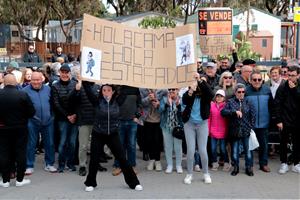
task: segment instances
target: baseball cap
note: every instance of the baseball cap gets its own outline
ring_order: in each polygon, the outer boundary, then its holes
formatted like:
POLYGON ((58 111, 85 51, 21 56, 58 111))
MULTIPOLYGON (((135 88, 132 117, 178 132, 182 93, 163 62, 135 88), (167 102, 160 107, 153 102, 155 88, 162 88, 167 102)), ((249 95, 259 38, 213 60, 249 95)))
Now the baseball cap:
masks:
POLYGON ((225 93, 224 90, 220 89, 219 90, 218 89, 215 95, 215 96, 220 95, 224 97, 225 97, 225 93))
POLYGON ((210 67, 215 68, 217 67, 216 63, 212 62, 207 62, 206 65, 206 67, 210 67))
POLYGON ((68 64, 64 64, 60 67, 60 71, 65 71, 70 72, 71 71, 69 65, 68 64))

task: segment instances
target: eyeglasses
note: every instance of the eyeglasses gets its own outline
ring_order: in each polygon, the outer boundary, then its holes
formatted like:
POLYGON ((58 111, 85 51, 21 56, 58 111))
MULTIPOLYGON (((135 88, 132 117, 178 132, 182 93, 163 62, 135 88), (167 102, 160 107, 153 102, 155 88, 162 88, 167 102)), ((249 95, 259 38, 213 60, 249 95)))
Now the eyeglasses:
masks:
POLYGON ((224 76, 223 78, 226 79, 232 79, 232 77, 228 77, 224 76))
POLYGON ((237 91, 238 94, 242 94, 246 92, 244 91, 237 91))
POLYGON ((176 89, 174 88, 170 88, 172 89, 168 89, 168 91, 176 91, 176 89))
POLYGON ((251 80, 255 81, 253 82, 259 82, 263 80, 261 79, 257 79, 255 78, 251 80))

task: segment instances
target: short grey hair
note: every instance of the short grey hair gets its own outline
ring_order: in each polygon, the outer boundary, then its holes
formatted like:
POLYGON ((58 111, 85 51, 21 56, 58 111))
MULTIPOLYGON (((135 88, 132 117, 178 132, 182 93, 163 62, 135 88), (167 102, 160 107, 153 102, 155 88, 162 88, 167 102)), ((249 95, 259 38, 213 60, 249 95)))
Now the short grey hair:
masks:
POLYGON ((237 83, 234 89, 235 94, 237 90, 241 88, 244 88, 242 89, 246 90, 246 86, 245 85, 241 83, 237 83))

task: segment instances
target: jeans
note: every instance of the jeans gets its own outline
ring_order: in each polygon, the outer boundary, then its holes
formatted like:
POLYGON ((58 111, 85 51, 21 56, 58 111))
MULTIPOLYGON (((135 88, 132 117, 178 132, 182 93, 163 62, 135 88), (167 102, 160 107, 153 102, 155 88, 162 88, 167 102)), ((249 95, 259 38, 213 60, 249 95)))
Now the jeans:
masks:
POLYGON ((194 155, 196 147, 196 142, 198 146, 198 151, 200 155, 201 159, 202 168, 204 173, 208 173, 208 157, 207 150, 208 128, 208 120, 204 120, 199 124, 195 124, 189 121, 188 122, 184 124, 184 129, 187 146, 187 166, 188 174, 192 174, 193 169, 194 155))
POLYGON ((115 158, 120 161, 120 167, 123 173, 125 181, 131 189, 134 189, 136 185, 140 184, 140 183, 133 169, 128 163, 124 152, 123 147, 120 141, 119 134, 117 133, 112 133, 108 135, 99 133, 93 131, 92 133, 91 146, 91 154, 89 166, 89 170, 88 175, 85 182, 83 183, 87 186, 89 186, 96 187, 97 185, 97 180, 96 182, 99 160, 100 162, 99 152, 104 145, 105 144, 107 144, 115 158))
MULTIPOLYGON (((127 155, 127 160, 130 166, 134 167, 135 165, 136 167, 136 149, 137 123, 132 120, 121 120, 120 122, 120 126, 119 133, 121 142, 123 146, 124 152, 125 150, 125 155, 127 155)), ((114 166, 119 168, 120 166, 118 160, 116 160, 115 159, 114 166)))
POLYGON ((268 165, 268 129, 266 128, 260 128, 258 129, 254 129, 254 131, 256 135, 257 139, 259 143, 259 163, 260 167, 262 167, 266 165, 268 165))
POLYGON ((173 166, 173 158, 172 160, 173 149, 174 149, 176 160, 176 166, 181 166, 182 160, 182 140, 173 137, 171 130, 168 128, 167 128, 162 129, 162 130, 164 142, 164 146, 166 159, 168 167, 169 166, 173 166))
POLYGON ((239 148, 239 144, 241 143, 243 147, 245 154, 245 164, 246 168, 252 167, 253 165, 253 160, 251 151, 249 149, 249 136, 245 137, 233 140, 232 147, 232 162, 234 166, 239 166, 239 157, 240 153, 239 148))
POLYGON ((219 142, 220 148, 221 157, 223 158, 225 163, 228 163, 229 161, 228 154, 226 148, 226 143, 225 139, 218 139, 211 137, 211 146, 212 158, 212 162, 217 162, 217 146, 219 142))
POLYGON ((46 166, 49 165, 53 166, 55 161, 55 157, 54 136, 54 126, 53 121, 48 125, 44 126, 40 124, 37 124, 32 122, 28 122, 28 132, 27 155, 27 168, 34 168, 35 158, 35 152, 37 143, 39 138, 39 134, 41 133, 43 144, 44 142, 45 155, 44 159, 46 166))
POLYGON ((58 121, 59 128, 60 132, 60 140, 58 149, 59 157, 59 168, 64 168, 67 161, 67 166, 70 167, 74 167, 75 149, 78 132, 78 126, 67 121, 58 121))
POLYGON ((300 159, 300 137, 298 129, 295 127, 293 127, 283 126, 283 130, 280 133, 280 161, 283 163, 287 163, 288 159, 287 154, 288 154, 288 150, 287 145, 289 142, 289 137, 291 134, 291 142, 293 146, 293 151, 292 155, 294 165, 296 165, 299 163, 300 159))

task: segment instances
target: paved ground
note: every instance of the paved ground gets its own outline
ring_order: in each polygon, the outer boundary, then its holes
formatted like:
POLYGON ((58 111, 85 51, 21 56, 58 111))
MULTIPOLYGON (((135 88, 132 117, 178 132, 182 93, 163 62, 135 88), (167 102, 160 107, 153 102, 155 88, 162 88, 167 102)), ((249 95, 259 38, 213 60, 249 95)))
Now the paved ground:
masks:
MULTIPOLYGON (((278 157, 270 160, 271 173, 265 173, 257 170, 257 163, 255 167, 254 177, 249 177, 244 174, 242 166, 241 172, 237 177, 233 177, 223 171, 211 172, 213 184, 207 185, 202 182, 202 172, 194 172, 194 182, 190 185, 183 184, 184 174, 176 174, 176 171, 169 175, 162 172, 150 172, 145 170, 146 162, 141 159, 140 153, 138 156, 138 168, 139 172, 138 176, 144 188, 141 192, 130 190, 124 182, 122 174, 114 178, 111 174, 111 168, 112 162, 103 165, 108 168, 108 172, 99 173, 97 178, 98 182, 98 186, 94 191, 89 193, 85 192, 83 183, 85 178, 80 176, 73 172, 66 172, 62 174, 51 174, 42 170, 42 156, 38 156, 38 159, 34 174, 30 176, 32 184, 21 188, 16 188, 12 180, 10 188, 0 188, 0 199, 100 199, 152 199, 189 198, 232 199, 236 198, 283 199, 300 199, 300 175, 291 171, 285 175, 279 175, 277 172, 279 164, 278 157)), ((241 164, 245 164, 242 159, 241 164)), ((185 160, 183 164, 185 167, 185 160)))

